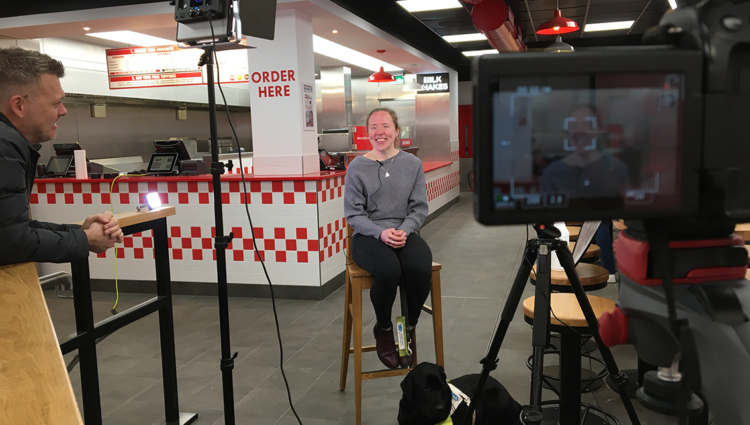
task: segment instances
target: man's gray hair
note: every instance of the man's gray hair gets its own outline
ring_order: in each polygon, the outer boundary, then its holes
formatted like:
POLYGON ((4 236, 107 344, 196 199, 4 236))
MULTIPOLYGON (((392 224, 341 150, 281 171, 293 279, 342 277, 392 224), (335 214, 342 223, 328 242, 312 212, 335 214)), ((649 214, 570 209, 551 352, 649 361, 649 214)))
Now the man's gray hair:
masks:
POLYGON ((0 92, 8 93, 10 87, 29 86, 38 83, 44 74, 52 74, 60 78, 64 77, 65 70, 62 63, 45 54, 38 52, 14 47, 12 48, 0 49, 0 92))

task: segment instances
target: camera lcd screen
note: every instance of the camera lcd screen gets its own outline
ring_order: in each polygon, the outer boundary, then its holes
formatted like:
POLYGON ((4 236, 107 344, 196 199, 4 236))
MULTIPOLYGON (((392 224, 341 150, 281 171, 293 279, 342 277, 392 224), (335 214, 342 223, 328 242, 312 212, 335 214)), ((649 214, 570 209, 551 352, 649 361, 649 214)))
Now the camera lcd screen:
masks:
POLYGON ((495 211, 551 210, 582 211, 632 210, 648 211, 679 208, 681 204, 681 186, 685 74, 670 72, 651 72, 647 73, 608 73, 568 75, 504 76, 492 83, 492 154, 493 204, 495 211))

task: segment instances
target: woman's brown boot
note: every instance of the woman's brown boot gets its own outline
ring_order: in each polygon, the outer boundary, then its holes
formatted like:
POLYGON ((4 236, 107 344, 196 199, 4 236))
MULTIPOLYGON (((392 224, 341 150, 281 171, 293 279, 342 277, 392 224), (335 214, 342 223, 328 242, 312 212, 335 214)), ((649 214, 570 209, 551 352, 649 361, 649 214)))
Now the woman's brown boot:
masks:
POLYGON ((383 364, 390 369, 395 369, 399 367, 399 358, 393 334, 393 327, 383 330, 377 322, 373 330, 374 336, 376 340, 376 349, 378 357, 383 364))

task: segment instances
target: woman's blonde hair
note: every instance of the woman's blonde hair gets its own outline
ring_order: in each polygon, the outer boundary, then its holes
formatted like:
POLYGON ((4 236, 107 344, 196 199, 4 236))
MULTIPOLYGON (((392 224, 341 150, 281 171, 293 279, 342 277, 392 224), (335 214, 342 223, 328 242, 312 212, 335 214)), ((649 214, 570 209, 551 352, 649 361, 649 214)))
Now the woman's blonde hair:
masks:
POLYGON ((381 112, 386 112, 390 115, 392 119, 397 133, 394 142, 394 146, 396 149, 400 149, 400 128, 397 113, 393 110, 389 108, 374 108, 369 114, 366 121, 366 125, 369 132, 369 121, 371 117, 374 113, 381 112))

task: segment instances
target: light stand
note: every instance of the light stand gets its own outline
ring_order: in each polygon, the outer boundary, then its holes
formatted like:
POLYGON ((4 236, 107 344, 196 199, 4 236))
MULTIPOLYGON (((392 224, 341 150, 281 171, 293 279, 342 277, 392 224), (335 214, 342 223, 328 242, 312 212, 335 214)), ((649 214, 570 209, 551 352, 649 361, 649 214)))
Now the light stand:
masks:
POLYGON ((212 163, 211 168, 214 200, 216 261, 217 265, 220 328, 221 344, 221 364, 225 425, 235 425, 235 419, 232 371, 234 367, 234 360, 239 353, 231 354, 227 275, 226 266, 226 249, 234 237, 231 231, 227 237, 223 232, 223 217, 221 181, 220 177, 224 172, 225 165, 218 158, 217 122, 216 115, 216 105, 214 81, 214 46, 205 46, 199 65, 206 65, 209 108, 209 113, 212 163))

